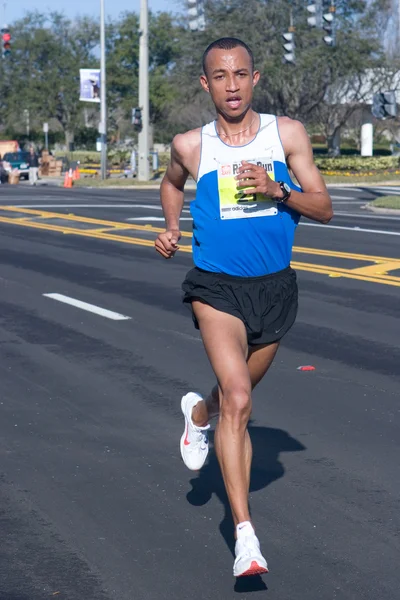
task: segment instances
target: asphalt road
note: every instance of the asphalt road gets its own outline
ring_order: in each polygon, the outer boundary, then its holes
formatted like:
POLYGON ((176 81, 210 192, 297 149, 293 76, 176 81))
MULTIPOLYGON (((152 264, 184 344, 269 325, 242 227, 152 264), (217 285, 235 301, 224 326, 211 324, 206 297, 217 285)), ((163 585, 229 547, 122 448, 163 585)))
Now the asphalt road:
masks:
POLYGON ((369 214, 361 206, 384 191, 336 187, 332 192, 336 215, 328 228, 306 222, 298 228, 294 258, 298 273, 301 305, 297 322, 283 342, 273 367, 255 392, 250 432, 254 447, 251 492, 251 510, 270 570, 269 576, 234 580, 232 525, 214 451, 201 473, 188 472, 179 458, 179 439, 182 432, 180 397, 190 389, 207 393, 214 379, 188 311, 180 303, 180 283, 191 265, 189 212, 184 212, 182 250, 173 261, 162 261, 151 248, 158 227, 163 227, 156 191, 72 190, 3 186, 0 190, 0 342, 3 356, 0 365, 0 499, 1 521, 0 600, 42 600, 52 597, 68 600, 188 600, 265 598, 271 600, 396 600, 399 596, 400 517, 399 446, 400 321, 399 316, 400 261, 399 256, 400 218, 369 214), (85 302, 100 309, 98 315, 66 302, 85 302), (314 365, 315 372, 299 372, 299 365, 314 365))

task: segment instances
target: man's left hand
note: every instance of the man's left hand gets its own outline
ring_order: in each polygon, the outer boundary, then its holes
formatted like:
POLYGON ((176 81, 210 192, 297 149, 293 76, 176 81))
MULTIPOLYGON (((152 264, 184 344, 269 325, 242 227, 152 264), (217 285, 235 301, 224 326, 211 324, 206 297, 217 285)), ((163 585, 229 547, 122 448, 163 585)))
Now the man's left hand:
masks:
POLYGON ((237 180, 237 186, 240 191, 245 194, 262 194, 270 198, 281 196, 281 190, 279 184, 271 179, 263 166, 259 166, 246 161, 242 161, 242 164, 235 179, 237 180), (251 185, 252 187, 243 189, 243 185, 251 185))

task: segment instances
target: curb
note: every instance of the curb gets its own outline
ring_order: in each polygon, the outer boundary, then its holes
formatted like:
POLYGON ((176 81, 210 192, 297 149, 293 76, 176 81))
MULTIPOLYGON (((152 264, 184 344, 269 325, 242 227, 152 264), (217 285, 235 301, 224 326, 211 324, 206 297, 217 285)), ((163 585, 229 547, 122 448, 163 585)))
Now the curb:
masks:
POLYGON ((368 182, 351 183, 345 184, 347 183, 333 183, 325 182, 328 187, 370 187, 393 186, 400 186, 400 179, 395 181, 368 182))
POLYGON ((159 190, 161 186, 149 185, 142 185, 144 186, 139 185, 123 186, 124 185, 116 186, 100 186, 82 185, 74 186, 78 189, 104 190, 119 190, 117 189, 126 190, 159 190))
MULTIPOLYGON (((150 184, 148 185, 137 185, 125 186, 121 185, 115 186, 109 185, 111 186, 92 186, 88 185, 82 186, 84 185, 75 186, 78 188, 85 189, 89 189, 96 190, 94 189, 103 190, 108 190, 106 189, 115 190, 119 189, 124 190, 160 190, 160 184, 156 185, 150 184)), ((190 191, 195 191, 197 186, 192 185, 185 186, 185 190, 190 191)))
POLYGON ((361 207, 361 208, 377 214, 391 215, 400 216, 400 209, 394 209, 380 208, 372 206, 368 204, 365 205, 361 207))

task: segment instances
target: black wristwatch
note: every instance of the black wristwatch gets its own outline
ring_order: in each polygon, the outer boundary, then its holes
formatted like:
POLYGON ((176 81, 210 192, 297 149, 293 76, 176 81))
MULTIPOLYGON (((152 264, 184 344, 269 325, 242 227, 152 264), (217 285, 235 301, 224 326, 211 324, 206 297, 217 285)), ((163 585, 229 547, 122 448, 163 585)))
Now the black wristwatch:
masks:
POLYGON ((273 199, 278 203, 284 203, 290 198, 291 192, 292 191, 289 185, 282 181, 278 181, 277 183, 278 183, 282 192, 283 196, 284 197, 274 197, 273 199))

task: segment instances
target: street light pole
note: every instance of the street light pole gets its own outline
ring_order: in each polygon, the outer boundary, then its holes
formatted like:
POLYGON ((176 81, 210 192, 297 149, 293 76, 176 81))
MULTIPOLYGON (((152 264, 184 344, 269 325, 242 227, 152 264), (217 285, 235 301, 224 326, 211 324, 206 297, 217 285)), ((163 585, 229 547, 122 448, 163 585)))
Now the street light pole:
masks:
POLYGON ((139 105, 142 111, 142 129, 139 134, 138 139, 139 150, 138 171, 138 181, 149 181, 149 92, 148 69, 149 64, 148 55, 148 0, 141 0, 140 21, 140 37, 139 60, 139 105))
POLYGON ((106 95, 106 70, 105 47, 105 13, 104 0, 100 0, 100 65, 101 69, 100 78, 100 109, 101 113, 99 131, 101 139, 101 179, 104 180, 107 176, 107 118, 106 95))
POLYGON ((29 109, 24 109, 24 113, 26 121, 26 133, 28 138, 29 138, 30 132, 30 114, 29 109))

